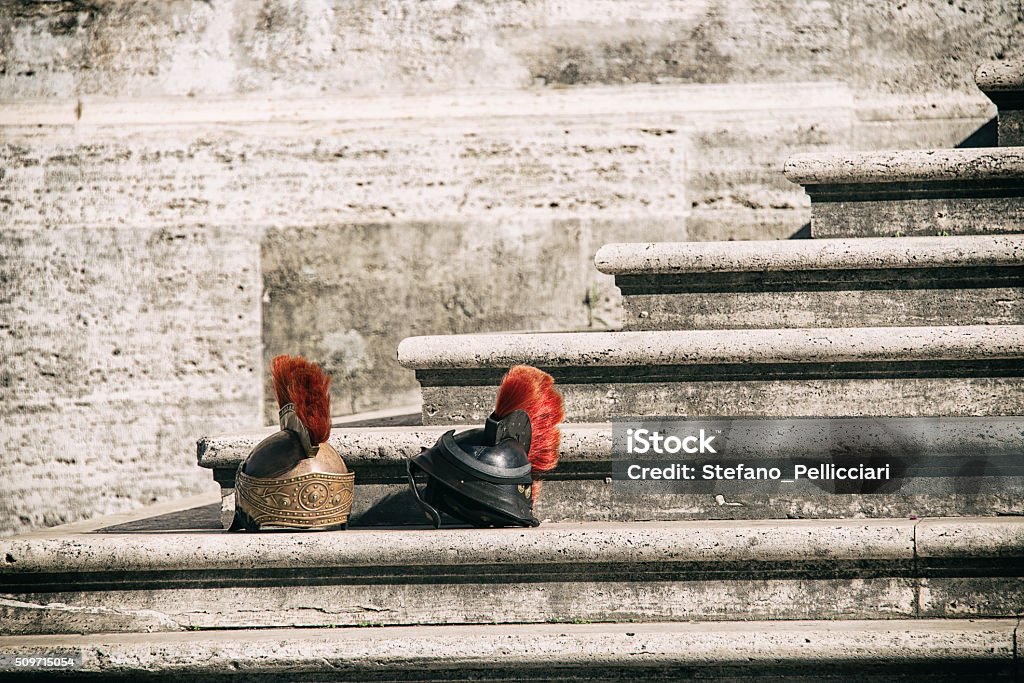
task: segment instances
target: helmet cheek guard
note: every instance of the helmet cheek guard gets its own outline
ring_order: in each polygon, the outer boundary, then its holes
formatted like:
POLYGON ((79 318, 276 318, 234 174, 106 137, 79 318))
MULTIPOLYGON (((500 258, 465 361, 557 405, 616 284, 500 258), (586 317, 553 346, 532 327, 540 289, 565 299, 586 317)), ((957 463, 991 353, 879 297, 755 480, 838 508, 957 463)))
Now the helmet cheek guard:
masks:
POLYGON ((482 429, 474 429, 455 434, 454 430, 447 432, 429 449, 425 449, 407 463, 408 480, 414 496, 434 528, 440 527, 442 511, 477 527, 539 526, 539 522, 532 512, 532 468, 528 455, 532 438, 531 420, 524 410, 516 410, 500 420, 491 415, 482 429), (425 474, 426 484, 422 492, 417 482, 417 474, 425 474))

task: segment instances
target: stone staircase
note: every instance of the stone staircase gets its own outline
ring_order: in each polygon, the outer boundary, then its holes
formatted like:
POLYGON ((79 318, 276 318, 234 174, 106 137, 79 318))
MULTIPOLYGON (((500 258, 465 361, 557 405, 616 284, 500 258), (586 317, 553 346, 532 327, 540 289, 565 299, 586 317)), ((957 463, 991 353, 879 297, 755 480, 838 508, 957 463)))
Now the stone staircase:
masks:
POLYGON ((786 163, 785 173, 790 180, 804 185, 811 199, 811 234, 815 237, 845 237, 984 234, 1018 232, 1024 222, 1024 213, 1019 204, 1024 153, 1020 147, 874 152, 830 155, 812 154, 792 156, 786 163))
POLYGON ((446 680, 471 676, 482 680, 743 678, 992 680, 1020 675, 1020 617, 1024 610, 1024 476, 986 477, 963 490, 954 475, 884 493, 835 495, 814 488, 769 490, 756 496, 622 494, 611 482, 612 419, 636 415, 690 418, 764 417, 768 435, 743 456, 771 459, 788 449, 773 437, 808 418, 878 416, 907 419, 913 451, 962 456, 986 447, 1019 454, 1024 437, 1018 417, 1024 409, 1023 218, 1024 158, 1015 146, 997 148, 798 157, 787 163, 787 174, 808 188, 813 239, 786 242, 609 244, 597 254, 597 268, 616 277, 627 312, 623 331, 413 337, 398 345, 398 362, 416 372, 424 400, 417 424, 337 427, 330 438, 356 472, 358 487, 351 530, 334 533, 224 534, 237 464, 265 432, 203 438, 198 463, 212 470, 223 497, 175 510, 0 541, 0 655, 74 651, 89 671, 113 677, 153 676, 215 678, 226 672, 291 679, 446 680), (423 529, 403 483, 403 462, 455 424, 473 425, 490 413, 499 377, 513 363, 531 363, 553 373, 567 400, 561 465, 542 490, 539 529, 423 529), (921 417, 940 418, 935 429, 912 431, 921 417))
MULTIPOLYGON (((256 381, 274 354, 300 352, 325 364, 335 377, 332 399, 339 413, 354 413, 418 401, 416 376, 396 363, 394 348, 405 336, 512 330, 617 329, 621 310, 612 279, 593 268, 593 253, 606 242, 784 238, 805 231, 811 208, 803 190, 785 179, 780 161, 793 153, 992 144, 996 108, 971 82, 974 63, 994 56, 1019 57, 1021 17, 1008 0, 960 0, 921 11, 883 3, 849 9, 844 0, 701 0, 580 3, 520 0, 472 3, 314 0, 202 1, 0 2, 0 326, 5 364, 0 385, 0 448, 14 455, 1 464, 0 536, 195 494, 208 482, 189 454, 197 434, 226 432, 274 420, 270 386, 256 381), (505 282, 530 281, 531 301, 509 295, 505 282), (306 320, 316 336, 297 330, 294 319, 306 320), (86 452, 82 458, 48 458, 48 454, 86 452)), ((992 94, 1006 90, 1006 77, 995 75, 992 94)))
POLYGON ((974 518, 586 523, 546 523, 538 529, 352 529, 343 533, 226 534, 216 529, 216 503, 182 510, 16 538, 3 543, 0 653, 13 656, 76 655, 85 670, 111 677, 188 675, 202 681, 229 673, 315 680, 333 676, 362 680, 424 680, 594 677, 606 681, 639 676, 733 679, 763 675, 856 678, 878 676, 909 680, 924 673, 974 678, 1015 675, 1024 525, 1014 518, 974 518))

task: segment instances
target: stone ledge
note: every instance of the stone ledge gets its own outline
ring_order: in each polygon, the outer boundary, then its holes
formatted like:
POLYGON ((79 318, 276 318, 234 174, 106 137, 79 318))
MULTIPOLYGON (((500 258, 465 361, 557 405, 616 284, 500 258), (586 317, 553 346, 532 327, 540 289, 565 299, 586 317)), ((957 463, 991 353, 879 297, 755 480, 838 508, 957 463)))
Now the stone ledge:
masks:
MULTIPOLYGON (((1001 147, 795 155, 786 162, 784 172, 788 179, 803 185, 811 199, 811 237, 871 237, 917 235, 962 235, 1024 233, 1024 147, 1001 147)), ((1017 124, 1000 115, 1000 145, 1012 144, 1006 136, 1017 124)))
MULTIPOLYGON (((98 573, 309 568, 394 568, 400 572, 412 567, 446 567, 497 564, 577 564, 731 562, 808 562, 850 560, 911 560, 917 557, 955 559, 1024 557, 1024 518, 955 517, 926 519, 714 520, 671 522, 591 523, 546 524, 534 529, 505 529, 431 528, 249 534, 207 530, 190 532, 186 544, 179 533, 37 533, 0 540, 0 586, 24 585, 18 579, 63 574, 73 584, 77 574, 98 573)), ((189 580, 202 583, 201 576, 189 580)))
POLYGON ((792 240, 749 242, 608 244, 594 258, 599 271, 612 274, 623 298, 624 329, 632 331, 738 329, 819 328, 960 325, 1011 325, 1024 323, 1024 236, 974 236, 792 240))
POLYGON ((784 173, 789 180, 802 185, 889 184, 916 182, 969 181, 1016 181, 1017 185, 1024 184, 1024 149, 1006 148, 964 148, 958 149, 865 152, 833 154, 799 154, 791 157, 785 162, 784 173))
MULTIPOLYGON (((421 450, 434 444, 441 435, 450 430, 463 431, 480 425, 453 425, 449 426, 428 426, 334 429, 328 441, 344 458, 352 469, 385 465, 404 465, 405 460, 419 454, 421 450)), ((236 468, 258 442, 273 432, 269 430, 205 437, 197 442, 197 457, 199 466, 209 468, 236 468)), ((611 424, 573 424, 562 428, 561 457, 563 461, 577 462, 607 459, 610 452, 611 424)))
POLYGON ((553 375, 564 396, 566 423, 604 422, 623 415, 750 417, 921 417, 1019 415, 1024 408, 1021 386, 1024 325, 960 325, 954 326, 633 331, 581 333, 463 335, 407 338, 398 346, 399 363, 415 370, 423 395, 423 424, 472 424, 483 420, 493 409, 495 390, 508 366, 521 363, 539 366, 553 375))
POLYGON ((1024 60, 1012 61, 1005 60, 984 63, 978 66, 975 72, 975 81, 979 89, 986 93, 993 92, 1024 91, 1024 60))
POLYGON ((604 86, 541 90, 482 89, 450 94, 418 94, 301 98, 233 97, 200 98, 118 99, 91 97, 62 101, 10 102, 0 112, 0 127, 47 128, 73 126, 77 129, 100 127, 121 128, 127 126, 190 126, 198 124, 291 123, 342 121, 351 127, 381 127, 381 121, 451 120, 463 118, 492 117, 532 118, 555 117, 573 120, 604 115, 670 114, 681 118, 690 113, 780 111, 806 111, 806 93, 813 88, 813 109, 852 109, 853 99, 848 87, 840 82, 797 82, 793 83, 687 84, 604 86))
POLYGON ((852 363, 895 361, 989 360, 1024 358, 1024 325, 976 326, 687 331, 459 335, 409 337, 398 346, 398 362, 404 367, 420 370, 447 370, 508 367, 520 363, 549 368, 629 367, 644 366, 722 364, 852 363))
POLYGON ((1024 145, 1024 60, 1012 61, 992 62, 979 66, 975 74, 975 80, 978 86, 997 107, 998 111, 997 138, 999 147, 1018 146, 1024 145))
POLYGON ((1009 548, 1024 548, 1024 523, 1019 519, 997 518, 975 520, 968 529, 949 519, 929 519, 921 521, 915 531, 915 555, 920 558, 1003 557, 1017 553, 1009 548))
POLYGON ((1024 265, 1024 236, 966 236, 950 237, 873 238, 689 243, 607 244, 596 253, 595 264, 600 272, 616 275, 708 273, 754 271, 839 270, 909 268, 951 268, 1024 265))
MULTIPOLYGON (((1019 447, 1021 419, 1012 417, 996 418, 961 417, 945 419, 937 424, 933 418, 904 418, 900 420, 900 447, 908 452, 962 454, 976 453, 978 443, 986 443, 988 453, 997 448, 1013 452, 1019 447)), ((329 441, 354 469, 385 464, 404 465, 405 461, 436 441, 444 432, 471 429, 474 425, 429 426, 335 430, 329 441)), ((757 424, 762 438, 742 440, 731 446, 730 453, 735 456, 755 459, 820 455, 837 446, 836 435, 813 427, 803 427, 798 419, 762 419, 757 424)), ((591 463, 608 465, 612 456, 612 423, 573 423, 561 425, 560 465, 591 463)), ((263 436, 263 431, 204 437, 198 444, 198 465, 205 468, 236 468, 263 436)), ((883 439, 887 431, 880 427, 866 436, 854 434, 839 446, 842 450, 852 452, 872 447, 870 439, 883 439)), ((557 468, 551 475, 560 473, 557 468)))
MULTIPOLYGON (((400 571, 414 566, 446 567, 476 565, 530 563, 576 564, 591 563, 792 561, 858 559, 908 560, 914 558, 914 529, 919 522, 899 519, 869 520, 792 520, 547 524, 535 529, 348 530, 343 532, 254 534, 211 531, 190 533, 186 544, 178 534, 149 533, 14 537, 0 540, 0 584, 9 586, 18 577, 30 577, 36 574, 197 570, 240 570, 327 567, 392 567, 400 571)), ((950 544, 970 543, 977 520, 962 518, 950 521, 962 531, 950 544)))
MULTIPOLYGON (((728 506, 711 491, 666 496, 622 489, 608 481, 612 474, 612 424, 563 424, 559 468, 546 476, 536 512, 545 521, 570 522, 646 520, 831 518, 1009 514, 1022 512, 1020 477, 991 476, 981 492, 974 483, 951 476, 921 478, 905 481, 896 490, 883 493, 837 495, 812 484, 753 493, 729 495, 728 506)), ((912 419, 900 420, 898 445, 887 428, 853 432, 840 443, 830 433, 792 419, 758 421, 758 438, 746 438, 730 444, 730 454, 756 463, 768 458, 795 457, 821 458, 835 452, 858 452, 888 444, 886 452, 901 458, 922 453, 953 456, 1016 452, 1021 435, 1017 418, 970 418, 912 419)), ((423 523, 405 482, 407 461, 448 429, 465 430, 470 424, 386 429, 336 430, 330 439, 355 473, 357 489, 350 526, 361 528, 423 523)), ((229 526, 234 514, 234 475, 238 466, 265 432, 208 437, 199 441, 199 465, 213 470, 213 476, 222 488, 222 525, 229 526)), ((107 526, 124 529, 145 529, 123 519, 107 526)))
POLYGON ((144 672, 150 676, 194 676, 277 674, 292 677, 310 674, 377 679, 388 674, 430 675, 432 680, 463 680, 472 672, 482 680, 516 671, 522 678, 587 675, 589 680, 634 680, 646 670, 657 677, 707 675, 743 676, 858 673, 873 680, 918 679, 923 674, 948 680, 999 672, 1012 675, 1017 653, 1016 619, 970 621, 926 620, 911 622, 873 621, 789 621, 706 623, 583 624, 430 626, 347 629, 274 629, 270 630, 74 636, 30 636, 0 637, 0 656, 48 656, 56 651, 73 650, 82 656, 81 672, 130 678, 144 672), (885 674, 875 679, 880 666, 885 674))

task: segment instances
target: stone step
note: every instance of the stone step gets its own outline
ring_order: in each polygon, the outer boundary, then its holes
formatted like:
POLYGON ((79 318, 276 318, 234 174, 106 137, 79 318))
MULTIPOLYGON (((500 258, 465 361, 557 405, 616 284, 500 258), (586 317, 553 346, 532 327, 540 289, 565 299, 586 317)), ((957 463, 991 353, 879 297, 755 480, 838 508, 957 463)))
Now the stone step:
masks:
MULTIPOLYGON (((911 622, 850 620, 826 621, 605 624, 468 625, 334 629, 280 629, 142 634, 0 637, 0 672, 33 676, 13 667, 13 657, 49 656, 70 651, 76 656, 77 671, 110 679, 169 678, 194 681, 223 680, 226 674, 243 675, 249 680, 360 680, 389 681, 510 680, 613 681, 698 679, 735 681, 752 679, 893 681, 926 679, 949 681, 1014 679, 1022 653, 1015 619, 961 620, 924 619, 911 622)), ((33 672, 36 680, 48 680, 52 673, 33 672)))
POLYGON ((467 335, 407 338, 398 347, 399 363, 415 370, 423 391, 424 424, 479 423, 490 413, 501 376, 513 364, 524 363, 543 368, 554 376, 564 395, 567 422, 607 421, 621 416, 777 417, 1018 415, 1023 410, 1024 326, 964 326, 925 327, 723 330, 467 335))
POLYGON ((1011 61, 1005 60, 980 64, 975 73, 975 81, 978 87, 998 107, 998 127, 997 134, 999 146, 1024 146, 1024 60, 1011 61))
POLYGON ((1020 198, 1024 191, 1024 148, 1014 147, 887 151, 835 154, 798 154, 787 159, 784 171, 787 178, 804 186, 811 199, 811 234, 815 237, 865 237, 876 236, 1015 233, 1024 231, 1024 203, 1020 198))
MULTIPOLYGON (((783 484, 764 483, 725 497, 712 487, 696 492, 665 494, 640 484, 613 483, 613 426, 608 423, 563 425, 559 467, 546 477, 535 510, 540 519, 553 522, 720 519, 758 519, 931 516, 980 516, 998 514, 1024 514, 1024 477, 1009 473, 991 474, 979 481, 958 472, 937 476, 904 478, 880 491, 838 493, 833 488, 806 481, 783 484)), ((814 420, 762 420, 752 426, 757 434, 736 434, 741 427, 732 425, 727 454, 755 467, 770 459, 803 458, 835 463, 835 453, 864 453, 917 467, 921 456, 934 464, 970 457, 979 462, 1017 453, 1024 431, 1019 418, 965 418, 933 419, 902 418, 871 426, 833 419, 826 430, 814 420)), ((406 461, 450 429, 465 430, 469 425, 334 429, 330 441, 355 472, 357 486, 350 528, 423 524, 423 517, 406 484, 406 461)), ((237 466, 270 430, 255 432, 209 437, 198 442, 198 465, 210 469, 221 488, 221 524, 229 526, 234 513, 234 489, 237 466)))
POLYGON ((612 244, 601 247, 594 260, 600 272, 615 275, 615 284, 622 292, 626 329, 637 330, 952 325, 957 324, 1024 324, 1024 309, 1021 304, 1024 281, 1024 235, 982 236, 831 239, 739 242, 612 244))
POLYGON ((974 518, 736 521, 546 524, 534 529, 397 529, 245 534, 205 528, 193 510, 183 510, 184 522, 171 514, 150 520, 149 531, 133 531, 125 525, 71 533, 56 531, 0 540, 0 634, 183 631, 189 629, 488 623, 707 621, 777 619, 898 619, 1010 617, 1024 608, 1024 517, 974 518))

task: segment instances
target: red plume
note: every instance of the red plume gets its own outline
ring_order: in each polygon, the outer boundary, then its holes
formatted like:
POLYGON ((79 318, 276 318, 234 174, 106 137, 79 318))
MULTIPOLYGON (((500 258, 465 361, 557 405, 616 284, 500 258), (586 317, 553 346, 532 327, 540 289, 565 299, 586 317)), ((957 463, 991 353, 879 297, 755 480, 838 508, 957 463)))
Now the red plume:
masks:
MULTIPOLYGON (((500 420, 516 410, 525 410, 530 418, 532 429, 531 447, 528 455, 535 479, 538 475, 553 470, 558 463, 560 435, 558 425, 564 418, 562 395, 554 387, 554 379, 548 374, 532 366, 518 365, 511 368, 504 377, 498 392, 494 416, 500 420)), ((534 499, 539 489, 539 481, 534 486, 534 499)))
POLYGON ((279 409, 291 402, 288 394, 287 383, 287 378, 291 376, 291 368, 293 364, 293 357, 286 355, 279 355, 272 359, 271 369, 274 389, 279 409))
POLYGON ((296 415, 309 431, 312 440, 316 443, 324 443, 330 435, 331 426, 329 389, 331 380, 320 367, 300 356, 279 355, 272 360, 272 373, 274 388, 279 407, 294 402, 296 415))

